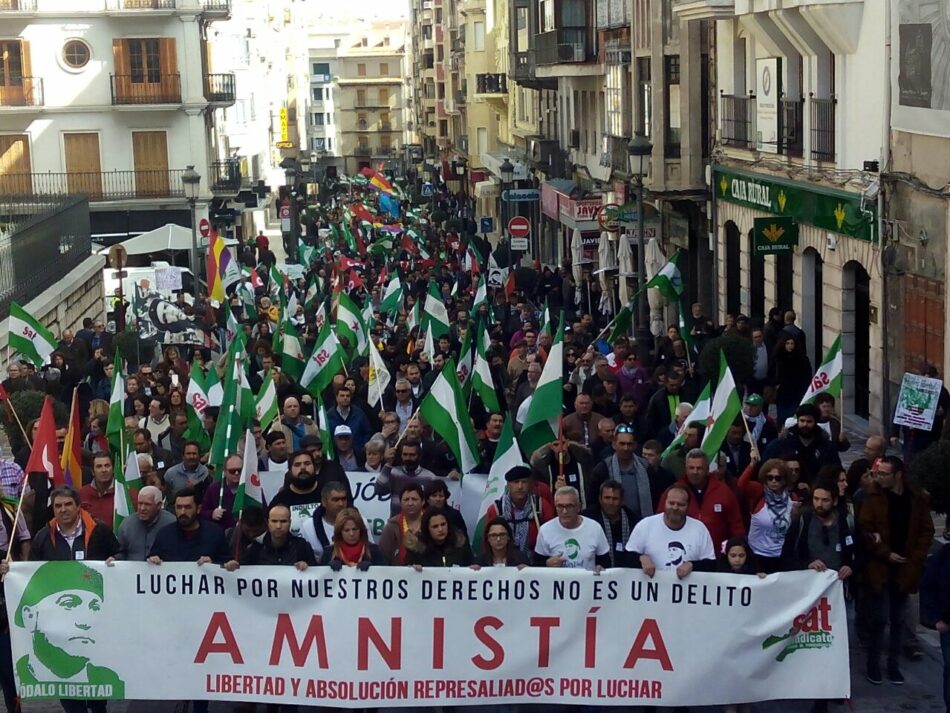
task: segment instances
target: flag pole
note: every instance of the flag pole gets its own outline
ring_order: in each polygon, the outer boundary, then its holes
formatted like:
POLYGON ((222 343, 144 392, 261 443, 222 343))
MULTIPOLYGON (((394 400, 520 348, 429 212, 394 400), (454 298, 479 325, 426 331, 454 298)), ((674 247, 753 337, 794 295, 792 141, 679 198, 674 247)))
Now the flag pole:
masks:
MULTIPOLYGON (((230 440, 235 406, 234 402, 241 398, 241 391, 240 380, 237 381, 235 399, 229 404, 228 419, 225 434, 225 443, 226 447, 230 440)), ((222 472, 220 482, 221 485, 219 493, 219 508, 223 507, 223 498, 225 486, 225 473, 222 472)), ((234 371, 230 376, 235 379, 235 373, 241 366, 241 353, 239 352, 234 355, 234 371)), ((220 467, 223 468, 229 454, 225 453, 220 467)), ((217 464, 211 464, 217 467, 217 464)))
MULTIPOLYGON (((8 393, 4 401, 11 414, 12 414, 28 446, 32 449, 31 439, 26 432, 24 427, 9 397, 8 393)), ((74 391, 74 398, 75 396, 75 389, 74 391)))
MULTIPOLYGON (((13 551, 13 546, 16 536, 19 521, 22 511, 23 503, 26 492, 26 485, 27 475, 25 472, 21 486, 17 507, 10 532, 5 561, 8 565, 11 560, 13 551)), ((7 402, 15 416, 26 441, 32 451, 33 446, 28 436, 27 436, 20 420, 8 399, 7 402)))
POLYGON ((418 405, 415 411, 414 411, 402 432, 393 446, 393 449, 396 449, 405 436, 408 429, 408 425, 414 421, 418 419, 419 407, 418 405))

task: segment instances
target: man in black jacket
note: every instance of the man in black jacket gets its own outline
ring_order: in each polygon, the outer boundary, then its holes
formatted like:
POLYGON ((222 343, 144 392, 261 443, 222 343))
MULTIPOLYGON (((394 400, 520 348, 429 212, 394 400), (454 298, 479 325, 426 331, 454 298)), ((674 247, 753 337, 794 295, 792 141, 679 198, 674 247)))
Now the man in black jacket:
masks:
POLYGON ((831 441, 826 432, 817 425, 820 414, 817 406, 810 404, 803 404, 796 409, 796 425, 790 428, 783 437, 775 440, 770 444, 763 455, 763 459, 778 458, 787 459, 794 455, 802 467, 802 481, 811 482, 823 465, 841 465, 840 458, 836 447, 831 441))
POLYGON ((150 550, 147 561, 157 565, 164 561, 175 562, 196 562, 199 566, 210 563, 223 564, 229 559, 229 551, 223 530, 214 521, 199 519, 199 504, 197 492, 191 488, 183 488, 175 494, 174 506, 177 522, 166 526, 159 531, 150 550))
POLYGON ((242 553, 240 563, 233 559, 224 565, 228 571, 236 571, 240 565, 292 565, 300 572, 317 563, 314 554, 309 544, 303 538, 290 534, 290 509, 285 505, 272 505, 268 512, 267 531, 260 543, 252 541, 242 553))
POLYGON ((847 515, 837 508, 838 492, 836 483, 829 481, 818 481, 812 490, 812 507, 803 511, 798 517, 794 517, 785 539, 782 555, 782 569, 788 571, 810 569, 818 572, 836 570, 840 579, 845 579, 851 575, 854 558, 854 535, 848 523, 847 515))

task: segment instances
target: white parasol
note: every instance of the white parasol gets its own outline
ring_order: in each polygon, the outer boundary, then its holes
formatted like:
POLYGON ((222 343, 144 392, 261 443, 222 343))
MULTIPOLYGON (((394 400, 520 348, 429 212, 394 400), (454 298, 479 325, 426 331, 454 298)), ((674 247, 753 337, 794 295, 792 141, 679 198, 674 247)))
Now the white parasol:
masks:
POLYGON ((583 259, 582 237, 579 229, 574 229, 570 245, 572 265, 572 272, 576 286, 580 286, 582 281, 583 273, 582 265, 583 259))
POLYGON ((603 292, 607 293, 609 289, 609 281, 607 269, 613 267, 613 262, 610 245, 609 234, 606 230, 601 233, 598 245, 598 267, 599 279, 603 292))
POLYGON ((617 254, 617 258, 619 269, 618 281, 619 279, 618 289, 621 306, 625 306, 630 302, 630 297, 627 277, 635 274, 635 269, 633 263, 633 254, 629 242, 629 235, 620 233, 617 254))
MULTIPOLYGON (((663 308, 667 304, 659 289, 651 289, 647 291, 650 308, 650 330, 657 338, 665 333, 666 325, 663 308)), ((666 264, 667 260, 659 245, 659 241, 655 238, 651 238, 646 245, 644 256, 647 275, 647 280, 652 279, 662 268, 666 264)))

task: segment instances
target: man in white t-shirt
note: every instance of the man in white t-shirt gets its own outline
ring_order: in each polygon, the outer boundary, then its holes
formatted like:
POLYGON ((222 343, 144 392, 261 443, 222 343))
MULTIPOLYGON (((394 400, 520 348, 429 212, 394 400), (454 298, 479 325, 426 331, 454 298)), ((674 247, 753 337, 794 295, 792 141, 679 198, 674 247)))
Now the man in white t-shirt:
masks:
POLYGON ((609 548, 603 528, 595 521, 580 515, 580 497, 578 491, 570 485, 556 489, 554 500, 557 517, 545 523, 540 527, 535 548, 535 559, 537 564, 543 564, 549 567, 560 567, 577 568, 600 572, 609 565, 609 548))
POLYGON ((626 550, 639 556, 640 565, 647 577, 653 577, 657 569, 675 569, 678 579, 686 578, 699 564, 699 569, 710 569, 715 560, 715 551, 707 528, 701 521, 687 516, 690 494, 683 486, 676 484, 667 489, 664 512, 642 519, 634 528, 626 545, 626 550))

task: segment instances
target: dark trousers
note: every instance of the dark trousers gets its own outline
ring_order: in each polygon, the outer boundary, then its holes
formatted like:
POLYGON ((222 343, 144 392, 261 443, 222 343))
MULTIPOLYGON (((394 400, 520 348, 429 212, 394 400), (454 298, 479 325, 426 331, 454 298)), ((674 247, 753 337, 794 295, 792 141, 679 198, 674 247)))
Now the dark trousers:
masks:
POLYGON ((86 713, 90 711, 93 713, 106 713, 106 708, 107 702, 99 700, 95 701, 91 700, 61 699, 60 701, 65 713, 86 713))
POLYGON ((881 654, 884 650, 884 641, 885 627, 889 625, 889 631, 887 652, 887 661, 889 665, 897 665, 900 659, 904 612, 907 602, 907 595, 901 592, 896 583, 889 581, 882 592, 872 592, 870 604, 871 624, 871 638, 868 654, 868 661, 879 664, 881 654))
POLYGON ((5 630, 0 636, 0 683, 7 712, 10 713, 17 713, 20 708, 17 694, 13 668, 13 662, 9 630, 5 630))

